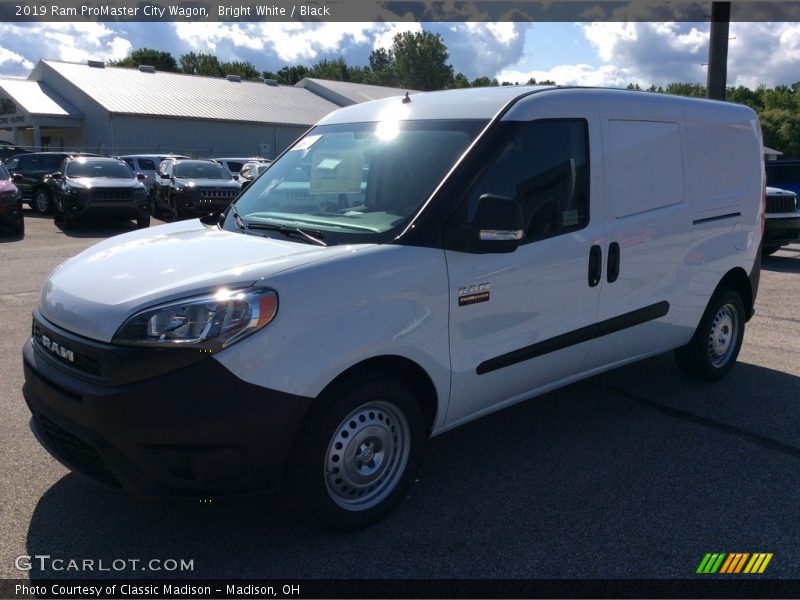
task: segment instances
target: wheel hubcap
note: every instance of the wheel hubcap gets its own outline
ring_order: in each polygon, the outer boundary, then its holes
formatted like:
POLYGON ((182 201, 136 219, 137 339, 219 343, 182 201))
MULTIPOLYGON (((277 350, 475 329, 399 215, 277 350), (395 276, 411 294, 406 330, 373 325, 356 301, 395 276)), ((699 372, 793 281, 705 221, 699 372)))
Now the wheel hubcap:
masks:
POLYGON ((366 510, 376 505, 390 495, 402 477, 407 463, 410 450, 410 431, 406 418, 398 408, 387 402, 370 402, 356 409, 339 424, 329 444, 325 459, 325 484, 330 497, 340 507, 353 511, 366 510))
POLYGON ((735 342, 738 335, 738 314, 734 307, 730 304, 726 304, 718 311, 713 320, 709 334, 708 345, 709 354, 712 364, 716 367, 720 367, 727 363, 732 355, 735 348, 735 342))
POLYGON ((46 194, 39 192, 36 197, 36 202, 38 212, 45 212, 48 208, 49 200, 46 194))

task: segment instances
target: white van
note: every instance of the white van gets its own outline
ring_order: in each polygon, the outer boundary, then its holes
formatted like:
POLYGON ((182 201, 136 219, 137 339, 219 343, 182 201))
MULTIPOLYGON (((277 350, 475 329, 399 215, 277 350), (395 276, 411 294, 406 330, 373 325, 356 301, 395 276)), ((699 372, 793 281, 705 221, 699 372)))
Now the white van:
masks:
POLYGON ((652 355, 673 350, 683 371, 705 380, 720 378, 735 364, 757 292, 765 184, 760 127, 755 113, 743 106, 640 92, 595 89, 515 86, 418 94, 351 106, 331 114, 294 144, 223 213, 110 238, 61 264, 47 279, 24 353, 26 399, 33 414, 32 427, 42 444, 69 467, 108 485, 140 493, 208 496, 266 490, 288 484, 312 513, 339 528, 361 527, 387 512, 411 483, 427 438, 546 391, 652 355))

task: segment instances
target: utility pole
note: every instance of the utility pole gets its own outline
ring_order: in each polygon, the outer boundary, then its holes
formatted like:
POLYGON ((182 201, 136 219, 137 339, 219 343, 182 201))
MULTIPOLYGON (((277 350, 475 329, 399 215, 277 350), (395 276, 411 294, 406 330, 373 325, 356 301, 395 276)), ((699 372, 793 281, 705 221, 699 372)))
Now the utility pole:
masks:
POLYGON ((707 80, 707 97, 711 99, 724 100, 726 91, 728 46, 731 2, 724 2, 712 1, 709 48, 707 80))

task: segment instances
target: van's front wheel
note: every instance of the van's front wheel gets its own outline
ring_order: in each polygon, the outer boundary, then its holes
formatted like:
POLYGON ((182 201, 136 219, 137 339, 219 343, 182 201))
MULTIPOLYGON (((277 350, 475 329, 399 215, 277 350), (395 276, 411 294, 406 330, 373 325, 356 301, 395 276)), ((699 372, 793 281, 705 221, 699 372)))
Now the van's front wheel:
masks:
POLYGON ((314 517, 330 528, 341 530, 349 530, 361 528, 381 518, 401 499, 410 485, 422 454, 426 434, 424 419, 416 398, 406 385, 396 379, 375 377, 346 384, 320 398, 318 410, 312 414, 297 445, 290 466, 294 490, 314 517))
POLYGON ((676 362, 682 371, 693 378, 706 381, 713 381, 719 379, 729 372, 735 363, 741 348, 744 333, 745 315, 744 305, 739 294, 729 289, 721 288, 713 296, 690 343, 675 351, 676 362))

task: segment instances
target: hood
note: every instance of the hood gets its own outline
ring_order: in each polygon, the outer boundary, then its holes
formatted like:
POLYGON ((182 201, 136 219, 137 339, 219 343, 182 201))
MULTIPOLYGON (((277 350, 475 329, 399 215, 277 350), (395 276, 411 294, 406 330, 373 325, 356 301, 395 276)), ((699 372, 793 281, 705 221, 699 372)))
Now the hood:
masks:
POLYGON ((776 195, 796 195, 793 191, 782 189, 774 187, 768 186, 766 190, 767 195, 775 196, 776 195))
POLYGON ((188 179, 176 178, 176 182, 178 185, 182 185, 186 187, 201 187, 206 188, 213 187, 237 189, 239 188, 241 184, 235 180, 215 179, 188 179))
POLYGON ((245 287, 281 271, 352 251, 350 246, 319 247, 297 242, 224 231, 195 219, 141 230, 108 239, 65 261, 50 274, 41 293, 40 310, 48 320, 72 332, 96 340, 109 342, 121 324, 129 317, 147 307, 225 287, 245 287))
POLYGON ((120 178, 70 178, 66 180, 70 187, 84 190, 113 188, 118 189, 134 189, 144 185, 136 179, 120 178))
POLYGON ((0 194, 6 194, 14 192, 18 190, 11 180, 0 180, 0 194))

